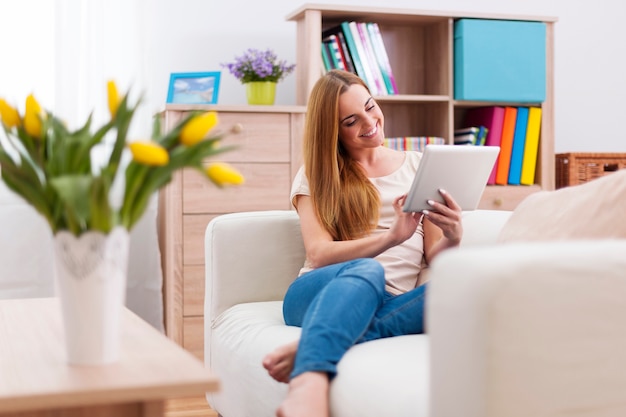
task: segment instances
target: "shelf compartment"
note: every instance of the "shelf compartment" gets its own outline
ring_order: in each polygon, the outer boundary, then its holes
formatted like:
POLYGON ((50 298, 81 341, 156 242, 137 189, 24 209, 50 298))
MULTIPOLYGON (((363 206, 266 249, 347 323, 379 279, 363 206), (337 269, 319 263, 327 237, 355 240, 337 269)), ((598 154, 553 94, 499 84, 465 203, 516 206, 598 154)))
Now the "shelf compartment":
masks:
POLYGON ((387 137, 418 136, 435 136, 444 138, 447 142, 451 139, 449 121, 450 117, 449 112, 449 106, 447 102, 412 102, 408 103, 391 101, 379 101, 379 104, 385 116, 385 133, 387 137))

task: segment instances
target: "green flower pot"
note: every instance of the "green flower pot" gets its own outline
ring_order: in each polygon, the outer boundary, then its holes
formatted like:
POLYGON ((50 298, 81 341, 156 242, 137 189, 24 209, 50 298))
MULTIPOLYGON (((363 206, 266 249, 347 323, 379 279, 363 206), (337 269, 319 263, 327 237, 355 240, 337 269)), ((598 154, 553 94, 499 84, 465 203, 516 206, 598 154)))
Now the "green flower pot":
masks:
POLYGON ((276 82, 266 81, 257 81, 253 82, 246 83, 246 89, 248 104, 253 105, 272 105, 274 104, 276 88, 276 82))

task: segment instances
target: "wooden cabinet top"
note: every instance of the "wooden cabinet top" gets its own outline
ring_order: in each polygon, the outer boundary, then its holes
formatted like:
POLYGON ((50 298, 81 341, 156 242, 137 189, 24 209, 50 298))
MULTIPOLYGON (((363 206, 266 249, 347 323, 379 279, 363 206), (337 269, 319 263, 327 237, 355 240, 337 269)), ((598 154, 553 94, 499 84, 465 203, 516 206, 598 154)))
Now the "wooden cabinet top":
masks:
POLYGON ((306 113, 306 106, 298 106, 278 105, 264 106, 260 105, 256 106, 246 105, 222 105, 200 104, 191 105, 189 104, 166 104, 164 111, 195 111, 193 110, 208 111, 213 110, 217 112, 230 112, 253 113, 306 113))
POLYGON ((285 17, 288 20, 298 20, 302 18, 307 11, 317 11, 322 12, 325 18, 342 19, 345 17, 377 21, 392 20, 410 20, 415 21, 421 19, 425 21, 432 20, 441 20, 441 18, 468 18, 491 19, 516 20, 552 22, 556 22, 559 18, 548 16, 517 15, 490 13, 424 10, 404 8, 373 7, 361 6, 325 4, 310 4, 308 3, 303 5, 285 17))

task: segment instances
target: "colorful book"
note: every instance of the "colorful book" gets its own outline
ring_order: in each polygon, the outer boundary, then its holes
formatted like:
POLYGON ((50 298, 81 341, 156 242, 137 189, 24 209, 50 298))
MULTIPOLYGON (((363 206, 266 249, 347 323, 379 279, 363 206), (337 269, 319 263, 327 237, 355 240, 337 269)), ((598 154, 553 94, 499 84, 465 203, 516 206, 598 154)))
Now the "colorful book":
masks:
POLYGON ((530 185, 534 184, 536 166, 540 133, 541 117, 541 107, 530 107, 529 112, 526 136, 526 140, 524 150, 520 183, 523 185, 530 185))
POLYGON ((355 41, 352 35, 352 31, 350 27, 350 22, 345 21, 340 24, 351 58, 355 69, 354 73, 361 77, 367 84, 367 79, 365 73, 365 71, 360 59, 355 41))
MULTIPOLYGON (((464 124, 466 126, 486 126, 487 132, 484 145, 488 146, 500 146, 501 142, 503 125, 504 120, 505 108, 498 106, 488 106, 484 107, 472 108, 466 114, 464 124)), ((496 162, 488 180, 487 184, 496 184, 496 176, 498 161, 496 162)))
POLYGON ((416 137, 395 137, 385 138, 384 142, 384 146, 394 149, 399 150, 408 150, 423 151, 426 145, 431 144, 443 145, 446 143, 445 139, 440 137, 426 136, 420 136, 416 137))
POLYGON ((342 64, 342 69, 349 71, 348 63, 344 53, 342 45, 338 35, 337 34, 333 34, 329 36, 329 38, 337 55, 339 60, 342 64))
POLYGON ((480 125, 482 126, 479 126, 479 132, 478 132, 475 144, 477 146, 484 146, 486 142, 486 138, 488 134, 488 130, 484 125, 480 125))
POLYGON ((373 22, 374 23, 367 23, 367 27, 374 49, 388 93, 389 94, 398 94, 398 90, 392 70, 390 62, 380 29, 377 23, 373 22))
POLYGON ((500 145, 500 153, 498 159, 496 173, 496 184, 501 185, 507 185, 510 165, 510 160, 516 121, 517 117, 517 107, 505 107, 500 145))
POLYGON ((515 185, 520 185, 522 164, 525 144, 528 121, 529 109, 528 107, 518 107, 517 118, 515 125, 515 130, 511 152, 511 158, 509 172, 508 184, 515 185))
POLYGON ((326 43, 322 42, 321 47, 321 53, 324 70, 324 72, 330 71, 333 67, 332 61, 330 55, 328 48, 328 46, 326 43))
POLYGON ((344 58, 340 43, 338 37, 335 35, 331 35, 329 38, 331 47, 334 52, 339 64, 340 69, 345 70, 347 70, 347 66, 344 58))
POLYGON ((348 27, 351 33, 352 38, 354 46, 356 52, 353 56, 357 55, 364 75, 361 76, 371 91, 372 95, 378 95, 377 87, 372 70, 371 70, 364 47, 361 40, 356 21, 348 22, 348 27))
POLYGON ((339 50, 339 45, 336 36, 332 35, 323 40, 323 44, 327 46, 326 47, 334 69, 338 69, 345 70, 346 68, 343 61, 341 54, 339 50))
POLYGON ((485 126, 473 126, 465 128, 457 129, 454 132, 454 145, 466 145, 481 146, 485 144, 485 142, 488 130, 485 126))
POLYGON ((335 35, 339 43, 340 49, 347 71, 357 74, 354 65, 343 31, 342 27, 339 25, 326 30, 323 33, 323 38, 330 37, 331 35, 335 35))
POLYGON ((388 93, 379 64, 374 51, 372 42, 369 36, 366 23, 362 22, 357 22, 356 24, 364 50, 367 61, 372 73, 374 82, 376 86, 376 95, 388 95, 388 93))

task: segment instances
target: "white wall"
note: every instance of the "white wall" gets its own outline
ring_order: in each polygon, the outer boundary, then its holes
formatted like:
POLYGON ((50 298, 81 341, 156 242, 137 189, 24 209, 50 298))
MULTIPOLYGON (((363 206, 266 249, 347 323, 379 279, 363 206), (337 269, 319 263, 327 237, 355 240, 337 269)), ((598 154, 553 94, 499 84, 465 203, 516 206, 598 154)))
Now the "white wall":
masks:
MULTIPOLYGON (((333 3, 366 6, 534 15, 557 17, 555 47, 555 86, 556 152, 626 152, 626 135, 623 128, 623 116, 626 112, 626 47, 624 43, 623 24, 626 20, 626 2, 615 0, 554 0, 550 1, 540 0, 440 0, 436 1, 402 0, 341 0, 337 2, 320 0, 312 3, 333 3)), ((153 6, 156 13, 156 30, 153 39, 156 53, 150 86, 158 100, 165 102, 169 72, 222 70, 222 83, 219 96, 219 104, 245 104, 244 89, 234 77, 220 67, 221 63, 230 61, 249 47, 273 48, 281 58, 294 62, 296 52, 295 23, 286 21, 285 17, 306 1, 276 0, 264 2, 252 2, 246 0, 213 1, 199 0, 158 0, 153 6)), ((295 100, 295 77, 291 75, 278 85, 276 104, 293 104, 295 100)))
POLYGON ((17 2, 5 0, 0 0, 0 39, 2 39, 2 60, 0 64, 0 97, 19 107, 23 112, 25 96, 34 92, 41 103, 50 103, 54 99, 55 93, 54 20, 48 17, 54 14, 54 3, 41 0, 35 2, 28 0, 17 2))
MULTIPOLYGON (((295 62, 295 23, 286 21, 285 17, 304 2, 296 0, 273 0, 268 2, 187 0, 80 1, 76 0, 23 0, 19 2, 0 0, 0 35, 12 41, 3 43, 3 63, 0 67, 0 96, 20 100, 29 92, 35 92, 43 104, 56 109, 69 107, 74 90, 67 85, 85 85, 94 91, 75 113, 104 106, 103 83, 108 77, 119 80, 123 88, 132 87, 146 95, 144 121, 153 112, 161 109, 165 101, 170 72, 223 70, 219 99, 220 104, 244 104, 245 95, 243 86, 221 66, 250 47, 275 49, 280 58, 295 62), (85 3, 97 3, 88 12, 93 16, 81 34, 75 28, 54 34, 54 6, 67 10, 85 8, 85 3), (76 67, 70 55, 82 52, 89 53, 94 59, 84 59, 81 67, 76 67), (55 66, 55 38, 60 62, 55 66), (104 31, 94 34, 94 24, 104 31), (68 63, 67 70, 61 69, 64 61, 68 63), (87 77, 84 70, 90 70, 91 77, 87 77)), ((384 5, 389 7, 556 16, 555 71, 556 152, 626 152, 626 135, 623 130, 622 115, 626 114, 626 47, 623 42, 623 23, 626 19, 626 2, 607 0, 586 1, 582 0, 473 0, 440 0, 436 1, 387 0, 384 5)), ((278 85, 276 104, 293 104, 295 100, 295 76, 291 75, 278 85)), ((345 5, 382 6, 380 0, 340 0, 345 5)), ((84 11, 73 18, 79 21, 89 18, 84 11)), ((335 3, 320 0, 316 3, 335 3)))

